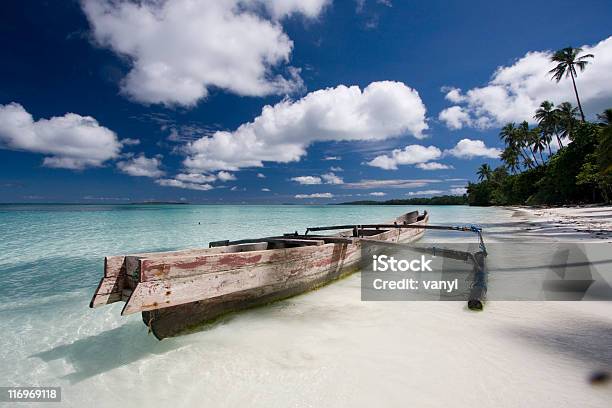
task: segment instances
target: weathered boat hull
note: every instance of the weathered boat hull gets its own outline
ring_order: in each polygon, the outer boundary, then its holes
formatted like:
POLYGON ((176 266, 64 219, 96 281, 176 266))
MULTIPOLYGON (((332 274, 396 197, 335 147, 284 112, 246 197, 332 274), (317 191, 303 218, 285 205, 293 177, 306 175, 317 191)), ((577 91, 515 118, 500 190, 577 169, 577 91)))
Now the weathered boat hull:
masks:
MULTIPOLYGON (((143 320, 157 338, 161 339, 183 333, 225 314, 261 305, 300 294, 334 281, 359 269, 361 258, 361 241, 349 239, 326 243, 314 237, 305 244, 300 240, 285 239, 280 241, 300 241, 302 245, 294 247, 269 249, 269 243, 250 243, 242 245, 230 245, 207 249, 127 256, 121 261, 112 257, 106 259, 105 275, 92 302, 92 307, 120 300, 127 301, 122 314, 141 312, 143 320)), ((397 228, 378 231, 374 230, 368 231, 369 238, 389 242, 407 242, 419 239, 425 230, 397 228)), ((394 222, 427 225, 428 214, 418 217, 418 213, 414 212, 397 218, 394 222)), ((351 236, 346 233, 338 233, 336 237, 351 236)))

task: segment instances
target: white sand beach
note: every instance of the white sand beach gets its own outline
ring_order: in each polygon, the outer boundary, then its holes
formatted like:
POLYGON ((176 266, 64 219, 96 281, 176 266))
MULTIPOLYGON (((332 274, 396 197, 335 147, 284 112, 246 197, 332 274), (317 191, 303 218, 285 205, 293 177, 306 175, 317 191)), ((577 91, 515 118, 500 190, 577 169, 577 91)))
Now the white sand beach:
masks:
POLYGON ((523 230, 520 234, 525 234, 553 239, 563 240, 596 241, 604 240, 612 243, 612 206, 600 206, 590 205, 588 206, 560 207, 541 208, 531 207, 508 207, 515 212, 512 217, 525 223, 523 230))

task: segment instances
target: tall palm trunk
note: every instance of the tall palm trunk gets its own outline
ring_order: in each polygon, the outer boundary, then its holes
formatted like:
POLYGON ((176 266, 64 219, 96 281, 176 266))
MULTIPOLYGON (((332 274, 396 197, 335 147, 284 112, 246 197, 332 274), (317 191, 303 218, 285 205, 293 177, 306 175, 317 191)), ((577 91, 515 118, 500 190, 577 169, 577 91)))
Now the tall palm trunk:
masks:
POLYGON ((572 71, 570 69, 570 74, 573 84, 573 89, 574 87, 575 94, 577 101, 578 106, 581 114, 582 122, 585 122, 585 117, 581 104, 577 90, 577 89, 574 76, 572 71))
POLYGON ((559 149, 563 148, 563 145, 559 136, 558 132, 555 132, 555 135, 557 139, 559 145, 559 149))
POLYGON ((531 169, 532 167, 530 162, 527 156, 524 152, 522 148, 519 148, 519 153, 523 159, 523 163, 527 165, 527 167, 531 169))
POLYGON ((543 150, 539 150, 539 154, 542 162, 543 165, 545 161, 543 158, 542 151, 543 150))
POLYGON ((537 160, 535 153, 533 149, 530 149, 533 158, 535 163, 536 163, 536 166, 539 166, 540 165, 538 161, 537 160))

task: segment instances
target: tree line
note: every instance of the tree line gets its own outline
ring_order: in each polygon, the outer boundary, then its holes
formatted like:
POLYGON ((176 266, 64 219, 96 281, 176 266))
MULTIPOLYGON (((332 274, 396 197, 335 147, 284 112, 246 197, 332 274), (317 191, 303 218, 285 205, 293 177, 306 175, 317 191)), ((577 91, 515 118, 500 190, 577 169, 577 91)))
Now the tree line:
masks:
POLYGON ((550 101, 543 101, 533 115, 536 126, 530 126, 527 120, 520 123, 508 123, 502 127, 499 136, 506 146, 500 156, 503 165, 493 169, 487 164, 481 165, 477 172, 479 183, 468 183, 467 196, 469 205, 549 204, 549 205, 574 203, 609 202, 612 197, 612 109, 608 109, 597 116, 598 120, 590 122, 586 120, 576 84, 577 73, 584 70, 594 56, 590 54, 580 55, 582 49, 569 47, 555 52, 551 59, 558 64, 549 72, 557 83, 565 77, 571 79, 578 106, 574 107, 570 102, 563 102, 557 105, 550 101))

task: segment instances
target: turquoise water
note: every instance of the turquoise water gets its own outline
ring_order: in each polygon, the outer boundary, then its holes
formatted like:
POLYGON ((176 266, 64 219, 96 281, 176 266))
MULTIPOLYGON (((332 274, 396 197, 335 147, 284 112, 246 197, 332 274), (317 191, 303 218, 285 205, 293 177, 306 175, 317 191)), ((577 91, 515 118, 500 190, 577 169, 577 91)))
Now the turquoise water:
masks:
MULTIPOLYGON (((465 406, 484 406, 481 393, 465 392, 474 389, 524 389, 520 402, 510 393, 500 400, 489 400, 489 406, 534 406, 570 404, 576 406, 589 399, 597 406, 608 397, 597 397, 581 384, 592 365, 550 353, 516 338, 531 327, 578 327, 593 316, 609 316, 609 309, 583 310, 589 302, 582 302, 569 311, 549 303, 535 309, 512 302, 491 303, 485 313, 471 314, 454 302, 361 302, 359 274, 310 293, 258 309, 243 312, 195 334, 158 341, 148 334, 139 315, 120 317, 121 303, 90 310, 87 305, 101 277, 104 255, 204 247, 212 240, 236 239, 302 231, 308 226, 386 221, 417 207, 389 206, 264 206, 120 205, 116 206, 0 205, 0 386, 61 386, 62 406, 77 407, 257 406, 264 407, 408 405, 456 405, 459 393, 465 406), (543 378, 555 378, 555 389, 541 388, 543 378)), ((432 224, 481 224, 487 231, 512 222, 511 212, 502 209, 444 206, 417 208, 430 212, 432 224)), ((426 232, 426 240, 445 240, 440 233, 426 232)))

